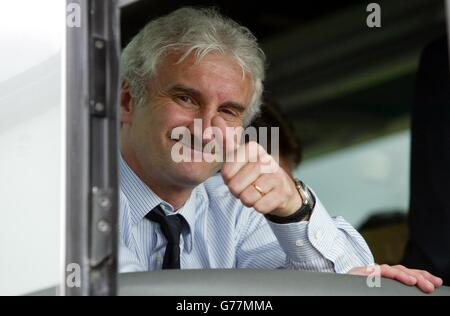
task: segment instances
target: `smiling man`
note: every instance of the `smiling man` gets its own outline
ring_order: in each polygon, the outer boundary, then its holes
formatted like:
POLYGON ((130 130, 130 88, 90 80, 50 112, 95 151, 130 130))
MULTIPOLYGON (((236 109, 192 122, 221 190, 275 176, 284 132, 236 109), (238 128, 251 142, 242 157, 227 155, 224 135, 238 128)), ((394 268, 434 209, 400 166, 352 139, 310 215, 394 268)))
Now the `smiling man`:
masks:
MULTIPOLYGON (((363 238, 342 218, 331 218, 317 197, 300 181, 292 178, 277 165, 261 146, 253 141, 241 146, 225 132, 230 128, 237 129, 247 125, 258 111, 263 90, 264 70, 264 55, 249 30, 209 9, 183 8, 151 22, 126 46, 122 56, 124 78, 121 92, 120 233, 120 268, 122 272, 186 268, 277 268, 363 274, 372 273, 365 267, 373 264, 373 258, 363 238), (202 140, 200 148, 183 144, 183 149, 193 156, 211 141, 216 141, 243 159, 222 161, 174 161, 171 149, 181 140, 173 137, 173 130, 181 127, 188 129, 194 139, 202 140), (270 172, 263 172, 261 167, 269 161, 277 167, 270 172), (202 122, 202 130, 194 129, 194 121, 202 122), (222 132, 218 134, 209 132, 213 128, 222 132)), ((423 291, 431 291, 442 282, 425 272, 398 267, 381 266, 380 274, 413 286, 417 284, 423 291)))

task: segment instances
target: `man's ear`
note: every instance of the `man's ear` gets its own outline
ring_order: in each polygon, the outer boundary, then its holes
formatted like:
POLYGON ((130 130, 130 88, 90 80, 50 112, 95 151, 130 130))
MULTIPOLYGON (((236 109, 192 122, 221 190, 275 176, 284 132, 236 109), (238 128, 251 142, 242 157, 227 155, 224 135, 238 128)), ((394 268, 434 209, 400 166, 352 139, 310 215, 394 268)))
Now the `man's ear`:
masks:
POLYGON ((123 81, 121 86, 120 99, 120 120, 121 124, 126 123, 130 123, 132 119, 132 115, 134 110, 133 100, 130 92, 128 83, 125 81, 123 81))

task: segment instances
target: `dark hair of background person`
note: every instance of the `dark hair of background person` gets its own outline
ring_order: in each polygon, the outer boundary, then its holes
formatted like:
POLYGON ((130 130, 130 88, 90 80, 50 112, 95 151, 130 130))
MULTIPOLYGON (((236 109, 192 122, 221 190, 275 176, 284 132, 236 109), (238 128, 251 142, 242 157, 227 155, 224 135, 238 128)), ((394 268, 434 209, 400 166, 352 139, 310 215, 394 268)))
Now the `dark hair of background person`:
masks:
POLYGON ((262 104, 260 114, 251 122, 250 126, 254 126, 258 131, 260 127, 268 127, 268 133, 267 150, 270 155, 271 144, 270 139, 271 141, 270 127, 279 127, 279 153, 280 165, 287 171, 291 172, 301 163, 302 157, 302 149, 301 142, 290 120, 281 109, 278 103, 270 99, 265 99, 263 105, 262 104))
POLYGON ((450 95, 449 56, 447 38, 443 36, 426 47, 422 53, 416 84, 416 93, 412 109, 411 148, 411 171, 409 224, 410 236, 403 262, 408 267, 427 270, 431 273, 442 278, 445 285, 450 285, 450 197, 449 192, 450 182, 450 95))

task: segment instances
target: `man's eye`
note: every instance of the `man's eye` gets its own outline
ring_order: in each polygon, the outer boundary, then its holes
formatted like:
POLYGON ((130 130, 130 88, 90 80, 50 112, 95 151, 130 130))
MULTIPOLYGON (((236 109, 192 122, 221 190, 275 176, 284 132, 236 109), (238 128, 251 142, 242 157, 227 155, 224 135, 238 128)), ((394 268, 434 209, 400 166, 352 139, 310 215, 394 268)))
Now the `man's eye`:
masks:
POLYGON ((181 101, 185 103, 189 103, 188 102, 192 103, 192 101, 190 97, 188 96, 183 95, 176 97, 181 101))
POLYGON ((222 109, 221 111, 226 114, 229 115, 236 117, 239 116, 238 113, 235 112, 235 111, 227 109, 222 109))

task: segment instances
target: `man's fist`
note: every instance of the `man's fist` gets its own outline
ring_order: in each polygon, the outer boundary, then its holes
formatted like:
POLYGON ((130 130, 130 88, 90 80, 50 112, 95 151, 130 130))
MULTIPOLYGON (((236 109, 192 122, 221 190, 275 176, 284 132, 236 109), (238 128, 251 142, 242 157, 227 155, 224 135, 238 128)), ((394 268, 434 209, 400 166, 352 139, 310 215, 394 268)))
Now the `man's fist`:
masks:
POLYGON ((254 142, 250 142, 239 147, 236 151, 236 156, 244 159, 232 162, 225 162, 222 168, 222 175, 226 184, 232 193, 241 200, 244 205, 248 207, 252 207, 260 213, 285 217, 294 213, 302 206, 302 200, 293 180, 277 163, 270 155, 266 153, 262 146, 254 142), (271 172, 263 172, 264 169, 270 169, 271 172))

